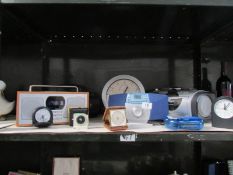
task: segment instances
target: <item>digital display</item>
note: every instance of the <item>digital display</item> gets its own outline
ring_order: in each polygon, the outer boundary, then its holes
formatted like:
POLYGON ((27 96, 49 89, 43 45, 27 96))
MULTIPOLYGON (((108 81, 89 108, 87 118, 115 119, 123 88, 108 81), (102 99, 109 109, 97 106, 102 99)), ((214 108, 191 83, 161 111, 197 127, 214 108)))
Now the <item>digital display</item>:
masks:
POLYGON ((133 96, 135 97, 133 98, 137 99, 141 99, 141 95, 137 94, 133 96))
POLYGON ((142 93, 133 93, 131 94, 127 94, 126 103, 137 104, 141 104, 143 102, 150 102, 149 99, 149 98, 148 94, 142 93))

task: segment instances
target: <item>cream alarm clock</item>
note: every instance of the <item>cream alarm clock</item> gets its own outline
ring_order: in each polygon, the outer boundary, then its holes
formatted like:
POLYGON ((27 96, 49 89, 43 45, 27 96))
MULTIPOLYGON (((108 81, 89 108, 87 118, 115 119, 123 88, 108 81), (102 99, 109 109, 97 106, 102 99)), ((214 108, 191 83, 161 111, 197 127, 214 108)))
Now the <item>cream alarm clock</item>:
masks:
POLYGON ((114 107, 106 108, 103 118, 104 122, 104 126, 108 129, 112 131, 125 130, 128 128, 126 114, 125 107, 120 107, 120 106, 118 107, 114 107))

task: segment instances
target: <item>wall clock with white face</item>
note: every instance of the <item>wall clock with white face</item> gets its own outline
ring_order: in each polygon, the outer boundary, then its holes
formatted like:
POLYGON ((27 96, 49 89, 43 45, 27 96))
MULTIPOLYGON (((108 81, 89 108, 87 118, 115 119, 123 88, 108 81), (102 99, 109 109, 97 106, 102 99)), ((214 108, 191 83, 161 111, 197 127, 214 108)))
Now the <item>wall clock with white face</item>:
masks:
POLYGON ((136 78, 132 76, 128 75, 119 75, 110 79, 105 85, 102 91, 102 100, 105 107, 108 107, 108 99, 109 95, 127 93, 145 93, 145 90, 141 82, 136 78))
POLYGON ((227 128, 233 129, 233 98, 231 97, 224 96, 217 98, 214 102, 212 106, 212 123, 214 127, 227 128))

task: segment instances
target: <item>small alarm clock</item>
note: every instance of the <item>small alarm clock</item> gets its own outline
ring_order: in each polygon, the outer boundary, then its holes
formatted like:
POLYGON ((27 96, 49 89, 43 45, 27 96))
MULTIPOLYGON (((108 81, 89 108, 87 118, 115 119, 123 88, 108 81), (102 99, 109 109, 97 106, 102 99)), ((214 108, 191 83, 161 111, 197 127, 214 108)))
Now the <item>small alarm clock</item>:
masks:
POLYGON ((87 129, 89 124, 89 117, 88 112, 89 114, 88 108, 73 108, 73 107, 68 109, 69 123, 70 126, 73 126, 73 128, 80 129, 87 129))
POLYGON ((45 107, 40 107, 38 108, 37 108, 33 114, 32 119, 33 125, 37 127, 46 127, 50 126, 53 122, 53 114, 51 110, 49 108, 45 107))
POLYGON ((212 124, 214 127, 225 128, 233 129, 233 98, 231 97, 226 96, 222 96, 222 97, 217 98, 214 102, 212 106, 212 124))
POLYGON ((126 113, 124 109, 120 109, 118 110, 110 110, 110 123, 112 127, 123 126, 127 125, 126 124, 126 113))
POLYGON ((89 121, 89 119, 88 114, 84 113, 76 113, 74 114, 73 115, 73 128, 78 129, 88 129, 89 121))
POLYGON ((128 128, 127 123, 127 121, 125 107, 109 107, 111 108, 106 108, 103 118, 104 120, 104 126, 110 130, 112 131, 123 130, 127 129, 128 128))

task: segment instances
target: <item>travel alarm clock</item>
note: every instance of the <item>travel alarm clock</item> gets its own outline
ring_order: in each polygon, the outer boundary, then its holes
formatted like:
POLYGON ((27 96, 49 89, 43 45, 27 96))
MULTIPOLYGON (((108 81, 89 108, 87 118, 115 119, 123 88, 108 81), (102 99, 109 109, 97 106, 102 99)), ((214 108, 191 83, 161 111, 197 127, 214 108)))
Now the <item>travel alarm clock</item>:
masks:
POLYGON ((75 108, 70 108, 68 109, 69 121, 70 126, 73 126, 73 128, 80 129, 88 129, 89 121, 88 108, 77 108, 73 107, 75 108))
POLYGON ((231 97, 226 96, 222 96, 222 97, 217 98, 214 102, 212 106, 212 124, 214 127, 225 128, 233 129, 233 98, 231 97))
POLYGON ((125 130, 128 128, 126 114, 125 107, 121 106, 123 107, 117 106, 119 107, 112 107, 106 108, 103 116, 104 124, 104 126, 108 129, 112 131, 125 130))
POLYGON ((105 107, 108 107, 108 99, 109 95, 127 93, 145 93, 145 90, 142 84, 139 80, 132 76, 128 75, 119 75, 110 79, 105 85, 102 91, 102 100, 105 107))
POLYGON ((126 119, 125 109, 121 109, 117 110, 110 110, 111 121, 110 119, 111 126, 115 127, 119 126, 126 125, 127 120, 126 119))
POLYGON ((45 107, 40 107, 36 109, 32 117, 32 122, 34 126, 39 127, 46 127, 50 126, 53 122, 53 114, 51 110, 49 108, 45 107))

